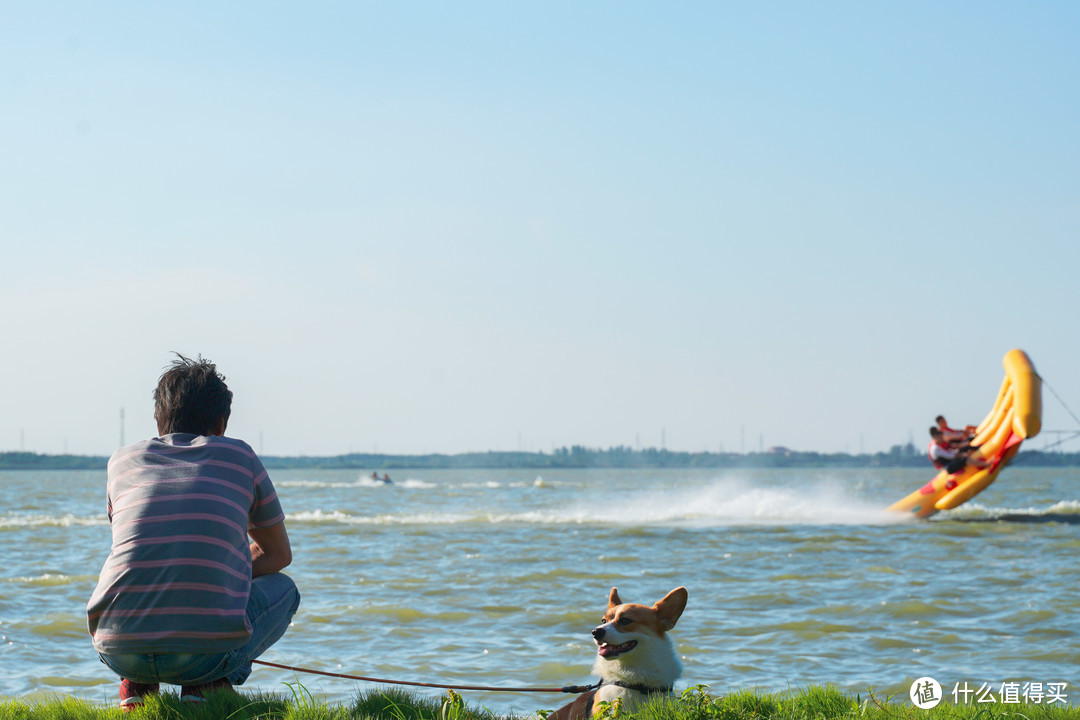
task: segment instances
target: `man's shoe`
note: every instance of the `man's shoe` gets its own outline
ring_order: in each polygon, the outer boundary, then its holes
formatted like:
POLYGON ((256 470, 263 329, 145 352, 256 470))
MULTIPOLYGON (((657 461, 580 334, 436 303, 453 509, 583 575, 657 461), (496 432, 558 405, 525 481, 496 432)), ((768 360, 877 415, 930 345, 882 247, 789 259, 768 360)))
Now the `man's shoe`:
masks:
POLYGON ((208 693, 221 690, 235 693, 233 686, 227 679, 223 678, 211 682, 192 686, 183 686, 181 690, 181 701, 187 703, 198 703, 205 702, 205 697, 208 693))
POLYGON ((144 705, 146 695, 159 693, 160 687, 158 683, 147 684, 139 683, 127 679, 123 679, 120 686, 120 707, 122 711, 129 712, 144 705))

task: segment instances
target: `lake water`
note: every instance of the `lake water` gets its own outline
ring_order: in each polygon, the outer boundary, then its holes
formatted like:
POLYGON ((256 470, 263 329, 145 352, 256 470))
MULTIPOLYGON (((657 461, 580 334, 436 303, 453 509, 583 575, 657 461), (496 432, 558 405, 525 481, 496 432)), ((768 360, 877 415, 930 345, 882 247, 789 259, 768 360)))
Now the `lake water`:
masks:
MULTIPOLYGON (((889 517, 880 510, 930 479, 930 470, 742 470, 398 471, 393 486, 371 483, 358 471, 280 470, 273 473, 294 545, 293 575, 304 597, 293 628, 263 659, 335 672, 426 682, 511 686, 557 686, 588 681, 594 650, 589 634, 605 608, 608 591, 616 585, 625 601, 652 603, 679 584, 689 588, 688 609, 672 634, 686 669, 677 689, 704 682, 717 692, 746 687, 775 690, 830 683, 854 692, 901 693, 919 676, 933 676, 949 691, 957 684, 1068 683, 1069 703, 1080 702, 1080 470, 1015 466, 972 503, 925 523, 889 517)), ((109 546, 102 471, 0 472, 0 534, 4 557, 0 577, 0 696, 27 698, 61 692, 115 705, 118 680, 96 659, 85 630, 84 607, 109 546)), ((329 699, 347 701, 368 684, 257 667, 247 688, 290 694, 283 684, 297 682, 329 699)), ((558 706, 567 696, 465 692, 466 700, 503 712, 558 706)))

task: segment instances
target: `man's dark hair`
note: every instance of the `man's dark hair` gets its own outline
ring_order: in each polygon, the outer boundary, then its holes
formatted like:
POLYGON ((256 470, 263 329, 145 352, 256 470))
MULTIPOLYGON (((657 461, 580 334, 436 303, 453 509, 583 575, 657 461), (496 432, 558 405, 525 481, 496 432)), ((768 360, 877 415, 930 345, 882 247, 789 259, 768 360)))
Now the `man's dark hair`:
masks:
POLYGON ((944 422, 945 420, 944 416, 940 415, 935 418, 935 422, 940 423, 940 422, 944 422))
POLYGON ((227 421, 231 412, 232 393, 225 383, 225 377, 216 371, 216 365, 200 356, 194 360, 177 353, 177 357, 160 377, 153 394, 155 405, 154 417, 160 434, 185 433, 210 436, 219 420, 227 421))
POLYGON ((943 435, 942 431, 936 426, 930 426, 929 430, 931 437, 936 438, 943 435))

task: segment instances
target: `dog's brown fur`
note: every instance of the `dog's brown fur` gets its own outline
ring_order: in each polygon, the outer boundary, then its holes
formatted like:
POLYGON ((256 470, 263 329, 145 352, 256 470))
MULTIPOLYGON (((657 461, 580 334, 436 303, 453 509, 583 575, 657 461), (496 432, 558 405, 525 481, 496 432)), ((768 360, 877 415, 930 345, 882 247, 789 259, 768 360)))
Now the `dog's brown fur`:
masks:
POLYGON ((582 694, 575 698, 571 703, 564 706, 553 713, 547 716, 548 720, 583 720, 590 717, 594 714, 595 710, 594 703, 594 697, 597 691, 593 690, 582 694))

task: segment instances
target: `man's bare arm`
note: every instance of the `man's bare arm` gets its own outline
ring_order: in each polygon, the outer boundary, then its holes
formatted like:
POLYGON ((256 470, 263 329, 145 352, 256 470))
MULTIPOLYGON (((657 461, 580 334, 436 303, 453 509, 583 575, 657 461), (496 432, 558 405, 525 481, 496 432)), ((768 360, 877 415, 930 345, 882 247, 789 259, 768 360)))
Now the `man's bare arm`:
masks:
POLYGON ((252 541, 250 547, 252 558, 252 577, 278 572, 288 566, 292 560, 291 546, 284 522, 265 528, 249 528, 248 533, 252 541))

